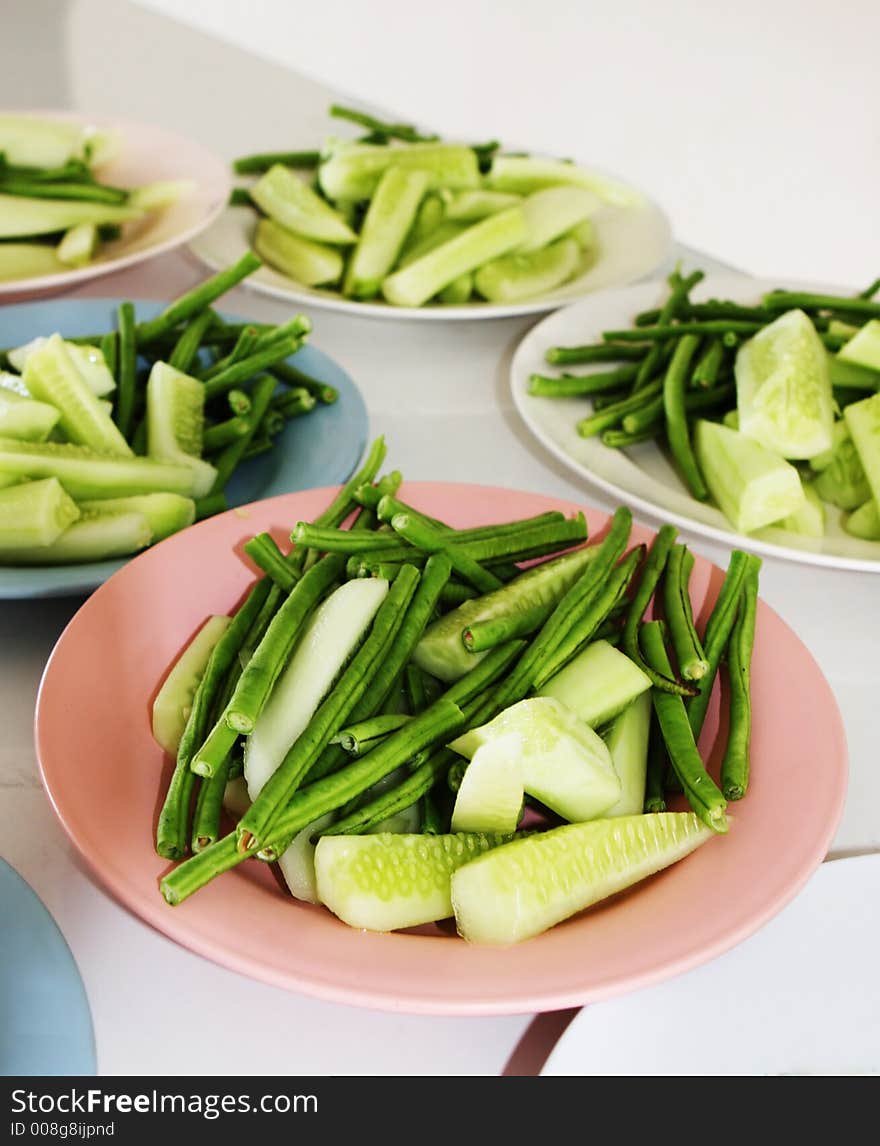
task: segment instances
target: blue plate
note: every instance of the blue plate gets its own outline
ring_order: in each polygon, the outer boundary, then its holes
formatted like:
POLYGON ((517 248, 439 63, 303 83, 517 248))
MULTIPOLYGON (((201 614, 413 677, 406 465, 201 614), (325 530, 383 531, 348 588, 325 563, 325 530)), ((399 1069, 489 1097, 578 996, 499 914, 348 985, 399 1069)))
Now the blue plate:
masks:
MULTIPOLYGON (((366 446, 369 420, 363 398, 350 377, 334 361, 313 346, 306 346, 289 360, 301 370, 339 390, 339 400, 331 405, 320 405, 307 416, 288 421, 272 451, 252 459, 238 469, 226 490, 230 507, 280 494, 341 483, 351 475, 366 446)), ((0 347, 16 346, 56 331, 71 337, 113 329, 118 299, 86 300, 53 300, 3 307, 0 311, 0 347)), ((62 596, 89 593, 119 569, 129 558, 103 562, 53 567, 0 567, 0 599, 62 596)), ((138 319, 148 319, 161 312, 165 304, 141 300, 135 303, 138 319)))
POLYGON ((74 958, 52 917, 27 883, 7 864, 0 859, 0 1050, 0 1073, 4 1075, 91 1075, 97 1072, 93 1030, 87 998, 74 958))

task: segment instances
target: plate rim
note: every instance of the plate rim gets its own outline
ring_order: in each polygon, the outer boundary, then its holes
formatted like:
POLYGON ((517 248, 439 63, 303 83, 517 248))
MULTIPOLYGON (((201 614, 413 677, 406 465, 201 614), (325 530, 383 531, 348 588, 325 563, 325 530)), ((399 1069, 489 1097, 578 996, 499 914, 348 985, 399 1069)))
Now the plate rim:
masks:
MULTIPOLYGON (((508 372, 508 388, 520 421, 532 440, 536 441, 580 480, 601 490, 609 496, 629 504, 653 521, 664 520, 730 548, 737 546, 761 555, 819 567, 854 572, 880 573, 880 542, 877 558, 837 556, 802 550, 700 522, 678 511, 666 509, 639 494, 632 493, 613 481, 592 472, 570 455, 528 412, 528 403, 534 397, 526 392, 522 379, 525 373, 520 363, 531 349, 533 341, 539 341, 541 328, 571 311, 588 305, 594 300, 589 295, 557 310, 530 328, 517 343, 508 372)), ((735 283, 753 283, 757 290, 774 285, 769 279, 742 273, 709 272, 700 284, 701 288, 715 291, 723 288, 714 284, 735 283)), ((782 277, 775 283, 787 289, 835 291, 845 293, 849 288, 782 277)), ((647 282, 632 283, 597 292, 601 297, 643 289, 654 284, 662 288, 660 279, 647 282)))
MULTIPOLYGON (((637 974, 589 989, 577 986, 553 990, 546 989, 478 1000, 461 995, 448 1000, 424 993, 401 996, 384 989, 342 986, 322 977, 282 971, 265 963, 256 965, 251 957, 225 948, 214 939, 172 923, 174 916, 158 894, 151 900, 127 894, 123 876, 101 870, 59 808, 43 759, 40 720, 45 693, 58 651, 82 611, 96 607, 103 585, 68 622, 51 652, 40 680, 34 719, 35 746, 40 777, 52 807, 70 841, 101 886, 105 887, 119 904, 165 936, 188 950, 231 970, 287 990, 294 990, 326 1001, 403 1013, 443 1016, 494 1016, 541 1012, 585 1005, 652 985, 710 961, 756 932, 798 894, 827 854, 842 816, 848 789, 849 763, 845 726, 833 689, 812 653, 790 625, 763 600, 759 603, 796 641, 829 701, 830 734, 836 745, 834 759, 840 773, 835 790, 834 806, 828 809, 824 829, 808 850, 810 855, 763 906, 735 929, 726 929, 712 940, 637 974)), ((415 481, 408 483, 409 491, 440 487, 461 491, 476 490, 505 495, 525 495, 550 500, 567 509, 577 505, 565 498, 479 483, 415 481)), ((306 493, 335 495, 339 485, 271 497, 242 508, 279 503, 306 493)), ((585 503, 581 508, 608 518, 608 511, 585 503)), ((713 560, 698 554, 698 558, 718 570, 713 560)))

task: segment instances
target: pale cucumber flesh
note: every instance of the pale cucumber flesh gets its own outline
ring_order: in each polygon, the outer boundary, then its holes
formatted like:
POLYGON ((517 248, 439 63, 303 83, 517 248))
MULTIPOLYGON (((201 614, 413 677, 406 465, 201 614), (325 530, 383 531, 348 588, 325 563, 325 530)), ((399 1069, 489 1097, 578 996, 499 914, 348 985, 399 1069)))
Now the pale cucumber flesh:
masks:
POLYGON ((93 258, 96 252, 99 240, 98 229, 94 223, 87 222, 78 224, 66 231, 56 250, 58 259, 67 266, 80 267, 88 264, 93 258))
POLYGON ((317 819, 297 834, 289 846, 278 858, 278 864, 287 885, 293 897, 301 901, 312 903, 319 903, 315 867, 315 858, 316 844, 312 842, 313 836, 331 824, 335 817, 335 813, 329 813, 317 819))
MULTIPOLYGON (((107 365, 102 352, 98 347, 65 342, 64 346, 89 388, 96 397, 103 397, 112 392, 116 386, 115 380, 107 365)), ((49 339, 45 337, 38 337, 8 352, 8 360, 20 374, 24 373, 28 360, 32 354, 44 347, 49 339)))
POLYGON ((193 492, 196 497, 203 497, 212 489, 217 469, 200 458, 204 418, 204 384, 163 362, 157 362, 151 369, 147 385, 147 447, 149 458, 188 466, 193 471, 193 492))
POLYGON ((601 198, 589 190, 572 186, 547 188, 528 195, 521 204, 529 232, 528 237, 517 250, 524 253, 536 251, 557 239, 592 216, 602 205, 601 198))
POLYGON ((805 499, 799 510, 777 522, 775 527, 801 536, 819 538, 823 537, 825 533, 825 511, 822 499, 817 491, 815 483, 803 483, 805 499))
POLYGON ((29 116, 3 115, 0 119, 0 151, 8 164, 15 166, 54 168, 62 166, 69 160, 81 156, 83 130, 79 124, 38 118, 29 116))
POLYGON ((127 512, 141 513, 149 522, 152 534, 152 542, 156 543, 192 524, 195 520, 196 508, 193 499, 170 493, 154 493, 137 496, 83 501, 79 504, 84 512, 99 514, 127 512))
POLYGON ((618 801, 603 814, 607 818, 640 814, 644 808, 649 734, 653 709, 651 694, 648 690, 637 697, 615 720, 605 737, 615 771, 621 784, 621 793, 618 801))
POLYGON ((337 283, 341 277, 344 265, 343 257, 335 248, 324 246, 293 234, 271 220, 261 219, 256 228, 254 246, 257 253, 267 263, 290 278, 307 286, 327 286, 337 283))
POLYGON ((573 238, 564 238, 546 247, 530 252, 515 252, 485 264, 475 273, 475 284, 478 291, 489 302, 512 303, 550 291, 568 281, 577 271, 581 262, 581 248, 573 238))
POLYGON ((847 406, 844 415, 874 500, 880 502, 880 393, 847 406))
POLYGON ((99 454, 85 447, 64 443, 28 443, 0 437, 0 475, 34 479, 45 477, 57 477, 70 495, 77 500, 126 496, 163 491, 180 493, 189 497, 193 492, 193 473, 188 467, 163 463, 139 457, 124 458, 99 454))
POLYGON ((544 160, 529 156, 516 156, 496 155, 484 182, 490 189, 527 194, 549 187, 562 186, 577 186, 592 192, 604 201, 617 206, 638 206, 644 198, 638 193, 614 180, 600 174, 560 160, 544 160))
POLYGON ((873 371, 880 371, 880 319, 871 319, 838 351, 838 356, 842 361, 866 368, 873 371))
POLYGON ((467 190, 458 192, 442 191, 441 195, 445 206, 445 215, 447 219, 468 223, 475 222, 499 211, 515 205, 521 201, 521 196, 514 193, 485 190, 467 190))
POLYGON ((0 548, 0 563, 22 565, 62 564, 100 561, 130 555, 148 546, 152 537, 148 521, 142 514, 124 513, 115 515, 83 516, 71 525, 50 545, 38 548, 18 549, 0 548))
POLYGON ((880 512, 877 501, 871 499, 850 513, 843 526, 849 534, 864 540, 875 541, 880 541, 880 512))
POLYGON ((524 791, 518 739, 515 734, 511 737, 502 736, 479 747, 468 764, 457 793, 451 821, 452 831, 513 833, 516 829, 522 808, 524 791))
POLYGON ((58 481, 52 478, 0 489, 0 548, 4 551, 18 550, 24 552, 37 547, 47 547, 57 540, 65 530, 80 517, 80 511, 58 481))
POLYGON ((315 858, 318 897, 333 913, 352 927, 381 932, 416 926, 447 918, 452 914, 450 879, 456 870, 486 852, 508 841, 510 837, 457 833, 436 836, 379 834, 362 836, 325 836, 318 843, 315 858))
POLYGON ((141 210, 127 206, 71 200, 49 199, 32 199, 0 193, 0 239, 23 238, 65 231, 82 223, 107 224, 120 224, 141 218, 144 214, 141 210))
POLYGON ((0 436, 31 441, 45 441, 60 419, 60 413, 54 406, 32 399, 22 398, 13 391, 5 392, 0 389, 0 436))
POLYGON ((332 200, 362 201, 371 197, 388 166, 398 166, 426 171, 429 178, 428 189, 435 190, 442 187, 456 190, 477 188, 481 184, 477 157, 471 148, 457 145, 433 143, 383 146, 343 143, 335 144, 330 155, 322 163, 319 170, 319 180, 323 191, 332 200))
POLYGON ((628 657, 605 641, 594 641, 541 687, 538 694, 555 698, 576 714, 583 722, 593 728, 600 727, 622 712, 637 697, 651 687, 650 678, 628 657))
POLYGON ((428 184, 428 174, 422 171, 391 167, 384 172, 368 208, 355 249, 351 257, 345 280, 345 293, 356 298, 370 298, 378 294, 382 281, 396 262, 428 184))
POLYGON ((621 891, 685 857, 714 834, 691 812, 627 816, 561 827, 548 832, 520 839, 459 869, 452 877, 452 899, 459 933, 470 942, 504 946, 528 939, 607 897, 621 891))
POLYGON ((281 165, 274 165, 250 189, 251 197, 267 216, 289 231, 316 242, 347 245, 357 241, 357 236, 340 215, 291 170, 281 165))
POLYGON ((43 244, 20 242, 15 243, 3 242, 0 246, 0 282, 42 277, 62 273, 69 268, 59 259, 55 248, 43 244))
POLYGON ((196 690, 202 678, 214 647, 231 622, 229 616, 211 616, 201 627, 175 662, 154 700, 152 711, 152 730, 154 739, 170 756, 175 756, 189 715, 196 690))

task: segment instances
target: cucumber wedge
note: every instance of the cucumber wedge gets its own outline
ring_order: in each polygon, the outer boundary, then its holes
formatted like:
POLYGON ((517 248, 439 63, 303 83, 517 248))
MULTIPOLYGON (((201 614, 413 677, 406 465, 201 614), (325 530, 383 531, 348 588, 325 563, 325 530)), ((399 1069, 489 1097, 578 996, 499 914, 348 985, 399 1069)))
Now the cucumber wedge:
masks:
POLYGON ((80 517, 80 510, 56 479, 47 479, 0 489, 0 547, 4 552, 50 546, 71 525, 80 517))
POLYGON ((319 900, 346 923, 355 928, 383 932, 415 926, 447 918, 453 913, 449 881, 456 870, 509 840, 508 836, 458 833, 432 836, 380 834, 359 836, 325 836, 319 842, 314 856, 319 900))
POLYGON ((60 336, 54 333, 44 344, 28 356, 23 377, 24 383, 33 397, 56 407, 60 412, 58 428, 70 442, 88 447, 102 453, 131 457, 132 451, 125 439, 106 412, 102 409, 60 336))
POLYGON ((143 515, 134 513, 111 515, 84 515, 61 534, 50 546, 23 549, 0 548, 0 564, 33 565, 60 564, 101 561, 132 554, 150 545, 151 533, 148 521, 143 515))
POLYGON ((577 242, 571 238, 563 238, 557 242, 529 253, 513 253, 491 261, 479 268, 474 279, 477 291, 488 301, 503 303, 517 302, 553 290, 573 277, 580 265, 582 252, 577 242))
MULTIPOLYGON (((81 345, 70 342, 64 342, 64 346, 89 388, 96 397, 103 397, 115 390, 116 385, 114 377, 107 365, 102 351, 97 347, 90 345, 81 345)), ((45 337, 37 337, 29 342, 8 352, 7 356, 11 365, 23 375, 31 355, 44 347, 49 340, 45 337)))
POLYGON ((54 168, 63 166, 68 160, 79 157, 82 149, 83 131, 79 124, 25 116, 3 115, 0 119, 0 151, 8 165, 43 168, 54 168))
POLYGON ((880 319, 871 319, 842 347, 837 356, 842 361, 874 371, 880 371, 880 319))
POLYGON ((520 201, 528 229, 528 237, 517 250, 524 253, 539 250, 590 218, 602 207, 602 199, 591 191, 577 187, 552 187, 532 193, 520 201))
POLYGON ((187 179, 182 180, 168 180, 156 181, 142 185, 131 190, 128 197, 128 205, 144 211, 154 211, 166 209, 194 192, 196 185, 194 181, 187 179))
POLYGON ((800 509, 777 522, 774 527, 806 537, 822 538, 825 533, 825 510, 822 499, 816 488, 816 483, 803 483, 805 499, 800 509))
POLYGON ((483 744, 476 750, 466 769, 457 793, 451 821, 452 831, 513 833, 516 829, 522 809, 524 790, 517 734, 509 734, 483 744))
MULTIPOLYGON (((25 399, 31 399, 31 396, 21 377, 17 374, 0 370, 0 395, 6 396, 12 394, 25 399)), ((11 352, 7 352, 7 358, 11 352)))
POLYGON ((877 501, 871 499, 850 513, 844 524, 845 531, 852 535, 865 540, 880 541, 880 512, 877 501))
POLYGON ((445 190, 439 192, 445 205, 445 215, 447 219, 468 223, 476 222, 522 201, 522 197, 514 193, 486 190, 471 190, 456 192, 445 190))
POLYGON ((0 436, 33 441, 45 441, 59 420, 60 412, 53 406, 35 400, 22 397, 13 391, 0 390, 0 436))
POLYGON ((152 729, 154 740, 171 756, 175 756, 191 709, 195 692, 202 678, 213 649, 231 622, 231 618, 227 616, 212 616, 207 619, 175 662, 154 700, 152 708, 152 729))
POLYGON ((428 189, 448 188, 454 190, 478 188, 481 180, 476 154, 469 147, 438 143, 419 143, 404 145, 374 145, 334 141, 319 169, 319 180, 322 190, 331 200, 362 201, 371 197, 386 169, 391 166, 423 170, 428 174, 428 189))
POLYGON ((827 355, 812 322, 803 311, 795 309, 787 312, 765 327, 740 347, 736 357, 735 370, 740 431, 786 459, 808 459, 831 447, 834 406, 827 355))
POLYGON ((750 437, 722 425, 704 420, 697 420, 693 439, 697 459, 713 498, 737 530, 747 533, 774 523, 801 509, 805 497, 797 469, 750 437))
POLYGON ((462 632, 477 621, 484 621, 514 613, 525 613, 539 606, 546 606, 548 613, 561 599, 596 555, 598 548, 592 545, 532 567, 498 590, 486 595, 466 601, 429 626, 416 648, 413 659, 426 672, 444 682, 452 682, 467 674, 487 653, 469 653, 462 641, 462 632))
POLYGON ((880 502, 880 393, 847 406, 844 415, 874 500, 880 502))
POLYGON ((91 514, 112 514, 124 512, 134 512, 142 514, 149 522, 152 534, 152 542, 156 543, 190 525, 195 521, 196 509, 194 500, 174 493, 159 492, 136 496, 80 501, 82 511, 91 514))
POLYGON ((485 182, 488 188, 495 190, 528 194, 544 188, 559 186, 576 186, 592 192, 604 202, 623 207, 641 205, 644 197, 614 180, 571 163, 559 160, 544 160, 526 156, 495 155, 485 182))
POLYGON ((414 242, 412 233, 405 244, 397 264, 397 269, 403 269, 451 239, 456 237, 464 232, 468 225, 462 222, 449 220, 444 220, 428 233, 414 242))
POLYGON ((573 823, 588 820, 605 813, 621 796, 621 784, 614 770, 609 750, 600 737, 565 706, 553 698, 535 697, 520 702, 506 709, 487 724, 467 732, 449 745, 453 750, 472 759, 483 745, 503 740, 507 749, 514 754, 513 764, 518 763, 524 791, 573 823))
POLYGON ((105 224, 120 224, 142 218, 144 214, 141 210, 127 206, 66 199, 34 199, 0 193, 0 239, 22 238, 65 231, 82 223, 105 224))
POLYGON ((603 814, 607 818, 640 814, 644 808, 649 735, 653 706, 650 692, 646 691, 636 698, 615 720, 605 737, 615 771, 621 783, 621 793, 617 802, 603 814))
POLYGON ((298 900, 311 903, 319 903, 315 867, 315 857, 316 845, 313 841, 313 837, 333 822, 336 814, 331 812, 317 819, 296 835, 291 843, 278 859, 278 864, 290 892, 298 900))
POLYGON ((470 272, 454 280, 439 293, 436 300, 447 305, 461 305, 469 301, 473 293, 474 277, 470 272))
POLYGON ((59 260, 67 266, 74 267, 86 266, 94 258, 99 242, 99 233, 96 224, 89 222, 84 222, 77 225, 66 231, 61 241, 56 248, 56 253, 59 260))
POLYGON ((567 665, 547 681, 539 691, 539 695, 552 697, 576 714, 579 719, 592 728, 599 728, 619 715, 639 696, 647 692, 651 685, 650 678, 628 657, 605 641, 595 641, 580 653, 567 665))
POLYGON ((18 243, 2 242, 0 246, 0 282, 13 281, 21 279, 34 278, 62 273, 69 268, 59 259, 55 248, 43 244, 31 243, 18 243))
POLYGON ((342 276, 344 261, 339 251, 293 234, 270 219, 261 219, 256 228, 254 246, 257 253, 264 261, 285 275, 306 286, 325 286, 337 283, 342 276))
POLYGON ((390 167, 384 172, 366 213, 356 247, 350 258, 345 280, 344 293, 352 297, 366 299, 377 296, 383 280, 397 260, 406 237, 413 225, 419 205, 427 187, 428 175, 424 171, 390 167))
POLYGON ((321 243, 348 245, 356 242, 358 237, 340 214, 336 211, 289 168, 276 163, 250 189, 251 197, 266 215, 285 228, 301 237, 321 243))
POLYGON ((525 218, 520 207, 514 207, 500 212, 470 226, 466 230, 385 279, 381 290, 388 302, 394 305, 411 307, 421 306, 459 276, 475 270, 484 263, 500 256, 517 247, 528 236, 525 218))
POLYGON ((203 383, 163 362, 156 362, 151 369, 147 385, 147 450, 149 458, 189 466, 193 473, 193 490, 195 498, 205 496, 212 488, 217 472, 214 466, 201 459, 205 389, 203 383))
POLYGON ((555 924, 682 859, 715 834, 690 812, 624 816, 585 824, 569 825, 517 840, 460 868, 452 877, 451 894, 459 933, 473 943, 507 946, 540 934, 555 924))
POLYGON ((28 443, 0 437, 0 474, 33 479, 55 476, 74 499, 113 498, 156 492, 173 492, 189 496, 193 494, 193 471, 188 467, 136 457, 129 458, 100 454, 85 447, 64 443, 28 443))

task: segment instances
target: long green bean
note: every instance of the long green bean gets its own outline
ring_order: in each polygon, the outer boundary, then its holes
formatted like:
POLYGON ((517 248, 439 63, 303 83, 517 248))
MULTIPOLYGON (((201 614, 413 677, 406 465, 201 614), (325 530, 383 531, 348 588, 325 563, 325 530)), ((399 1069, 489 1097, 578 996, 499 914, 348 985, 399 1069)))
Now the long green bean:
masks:
MULTIPOLYGON (((664 413, 665 411, 664 396, 661 394, 622 418, 621 422, 624 432, 631 434, 638 434, 651 427, 655 428, 654 436, 665 431, 664 413)), ((735 400, 736 387, 733 383, 715 385, 710 389, 684 392, 684 406, 687 416, 717 408, 735 400)))
POLYGON ((264 532, 255 536, 244 545, 244 550, 259 567, 270 576, 283 592, 289 594, 299 578, 296 572, 287 560, 269 533, 264 532))
POLYGON ((683 544, 674 544, 669 552, 662 580, 664 611, 680 675, 686 680, 692 681, 701 679, 708 670, 709 666, 694 624, 689 589, 689 579, 693 564, 693 556, 683 544))
POLYGON ((618 342, 642 343, 667 340, 689 334, 705 335, 723 335, 728 333, 752 335, 761 329, 763 324, 758 322, 732 320, 708 320, 692 322, 684 322, 603 332, 603 337, 610 342, 618 342))
POLYGON ((319 381, 292 364, 288 362, 280 362, 273 365, 270 370, 279 380, 292 388, 306 389, 313 397, 323 404, 331 404, 337 401, 339 396, 338 390, 330 384, 319 381))
POLYGON ((752 569, 746 575, 740 595, 737 615, 727 647, 727 655, 730 685, 729 720, 728 739, 721 769, 721 783, 725 798, 738 801, 746 795, 750 772, 751 701, 750 692, 750 672, 756 620, 758 579, 757 570, 752 569))
POLYGON ((725 348, 721 340, 716 337, 709 340, 708 344, 694 367, 692 379, 695 385, 705 389, 713 387, 718 379, 725 354, 725 348))
POLYGON ((663 388, 663 380, 658 378, 641 387, 630 396, 600 411, 592 413, 577 423, 578 434, 582 437, 594 436, 606 429, 617 425, 623 417, 647 404, 654 395, 660 394, 663 388))
POLYGON ((549 397, 574 397, 607 392, 635 379, 639 368, 635 365, 625 365, 612 370, 579 375, 564 374, 560 377, 553 377, 534 373, 529 376, 528 391, 531 395, 549 397))
POLYGON ((210 493, 215 494, 223 491, 236 468, 246 455, 262 419, 268 408, 276 383, 274 378, 265 374, 257 380, 251 395, 252 405, 248 420, 248 431, 225 446, 219 454, 214 457, 213 462, 217 472, 210 493))
POLYGON ((118 367, 118 357, 119 339, 118 332, 114 331, 109 331, 100 339, 100 349, 105 361, 106 366, 112 375, 116 378, 118 367))
POLYGON ((396 513, 391 520, 392 528, 412 545, 424 551, 433 553, 442 552, 447 556, 454 570, 482 592, 489 592, 502 586, 502 581, 454 544, 450 543, 446 534, 432 528, 408 513, 396 513))
POLYGON ((206 280, 174 301, 158 317, 143 323, 139 323, 136 330, 138 345, 144 345, 171 331, 182 322, 197 314, 261 266, 261 260, 249 250, 236 263, 206 280))
POLYGON ((762 303, 772 311, 784 311, 795 308, 807 310, 819 310, 828 309, 869 318, 880 318, 880 302, 875 302, 868 298, 797 291, 775 290, 763 295, 762 303))
POLYGON ((206 382, 214 378, 230 366, 251 356, 255 351, 260 338, 260 333, 255 326, 245 326, 241 331, 231 349, 226 355, 220 358, 200 374, 201 379, 206 382))
POLYGON ((137 362, 137 349, 135 337, 135 311, 132 302, 126 301, 121 303, 117 309, 118 353, 117 374, 117 387, 114 411, 115 420, 121 434, 127 439, 130 433, 134 411, 135 389, 137 362))
POLYGON ((194 812, 191 839, 191 849, 194 854, 202 851, 216 842, 218 837, 224 794, 230 767, 230 761, 227 757, 211 778, 202 780, 200 784, 194 812))
POLYGON ((674 458, 691 493, 697 500, 708 500, 709 493, 691 444, 685 407, 684 396, 690 365, 699 341, 694 335, 685 334, 677 344, 663 383, 663 394, 667 441, 674 458))
POLYGON ((320 162, 320 152, 312 150, 259 153, 241 157, 233 161, 233 170, 238 174, 263 174, 273 166, 278 165, 302 169, 316 168, 320 162))
POLYGON ((169 365, 185 373, 189 373, 200 349, 207 332, 215 320, 214 311, 207 307, 192 318, 184 328, 174 346, 168 359, 169 365))
MULTIPOLYGON (((677 269, 669 278, 670 293, 661 310, 659 321, 665 324, 670 323, 688 302, 690 292, 704 277, 704 273, 698 270, 683 278, 677 269)), ((664 351, 663 346, 653 345, 644 352, 633 387, 633 393, 641 392, 648 387, 659 371, 663 361, 664 351)), ((603 341, 608 342, 615 341, 607 334, 603 334, 603 341)))
POLYGON ((603 363, 622 361, 639 361, 646 352, 640 348, 629 345, 617 346, 601 343, 602 344, 564 347, 550 347, 545 354, 545 360, 552 365, 603 363))
POLYGON ((645 813, 660 813, 666 810, 666 803, 664 785, 664 778, 667 765, 667 751, 658 719, 653 714, 649 734, 644 809, 645 813))
MULTIPOLYGON (((255 375, 296 352, 300 345, 298 339, 288 338, 249 355, 229 365, 205 382, 205 398, 207 402, 249 380, 255 375)), ((276 379, 269 375, 274 393, 276 379)))
POLYGON ((462 631, 462 642, 469 652, 478 652, 493 648, 510 640, 537 631, 550 615, 554 607, 553 603, 541 603, 531 607, 483 620, 475 621, 462 631))
POLYGON ((204 430, 203 437, 203 453, 210 454, 221 449, 230 443, 248 434, 250 427, 248 420, 244 417, 239 415, 235 415, 204 430))
POLYGON ((384 713, 356 723, 349 724, 331 739, 331 743, 339 744, 346 752, 353 756, 361 756, 376 746, 378 742, 407 723, 411 718, 411 714, 401 713, 384 713))
POLYGON ((661 420, 656 420, 639 430, 632 432, 610 428, 603 431, 600 437, 604 445, 617 449, 625 448, 648 441, 652 441, 662 434, 664 428, 661 420))
POLYGON ((422 142, 432 142, 439 139, 438 135, 420 133, 413 125, 397 123, 384 122, 369 114, 338 104, 332 104, 328 112, 332 117, 343 119, 363 127, 374 136, 385 139, 397 139, 407 143, 422 142))

